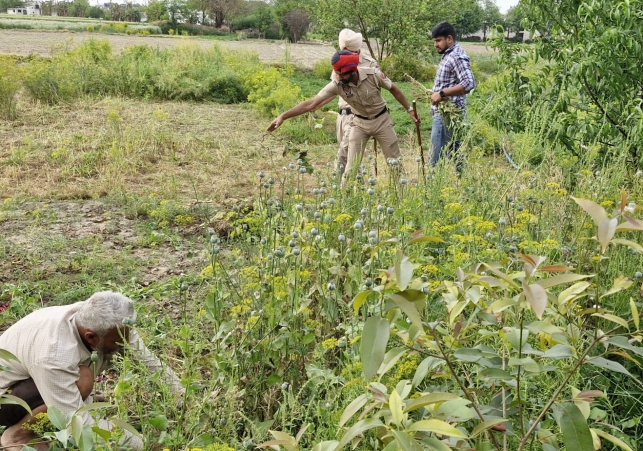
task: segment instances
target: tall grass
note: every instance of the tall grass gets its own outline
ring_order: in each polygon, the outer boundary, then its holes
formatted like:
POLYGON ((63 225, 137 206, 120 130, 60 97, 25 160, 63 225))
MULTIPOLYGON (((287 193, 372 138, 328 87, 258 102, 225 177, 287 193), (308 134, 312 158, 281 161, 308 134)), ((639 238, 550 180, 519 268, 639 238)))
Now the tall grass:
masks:
POLYGON ((67 20, 32 18, 25 19, 21 18, 15 18, 8 16, 0 16, 0 29, 22 29, 45 30, 64 30, 80 32, 88 31, 91 27, 102 32, 109 33, 115 33, 119 32, 124 33, 129 29, 138 32, 146 31, 152 34, 161 34, 161 29, 157 26, 145 24, 108 22, 95 20, 77 20, 73 21, 67 20))

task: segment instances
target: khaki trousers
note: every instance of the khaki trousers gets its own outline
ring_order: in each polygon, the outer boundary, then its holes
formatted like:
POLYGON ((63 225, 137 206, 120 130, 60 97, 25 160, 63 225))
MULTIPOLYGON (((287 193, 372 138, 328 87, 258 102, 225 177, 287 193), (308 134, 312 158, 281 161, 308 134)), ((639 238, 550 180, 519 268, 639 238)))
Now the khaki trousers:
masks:
POLYGON ((394 130, 394 124, 391 118, 390 113, 386 112, 379 117, 369 120, 361 119, 353 115, 349 137, 349 145, 345 174, 361 164, 364 150, 368 141, 372 137, 377 141, 386 159, 395 158, 399 158, 400 152, 397 135, 394 130))

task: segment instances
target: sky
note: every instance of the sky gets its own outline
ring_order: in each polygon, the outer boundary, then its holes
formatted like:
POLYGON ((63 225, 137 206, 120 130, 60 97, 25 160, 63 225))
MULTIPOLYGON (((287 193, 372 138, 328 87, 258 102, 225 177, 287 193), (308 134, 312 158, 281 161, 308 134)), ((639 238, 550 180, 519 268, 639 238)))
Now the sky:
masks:
POLYGON ((512 6, 515 6, 518 2, 518 0, 496 0, 496 3, 499 8, 501 13, 506 13, 508 9, 512 6))

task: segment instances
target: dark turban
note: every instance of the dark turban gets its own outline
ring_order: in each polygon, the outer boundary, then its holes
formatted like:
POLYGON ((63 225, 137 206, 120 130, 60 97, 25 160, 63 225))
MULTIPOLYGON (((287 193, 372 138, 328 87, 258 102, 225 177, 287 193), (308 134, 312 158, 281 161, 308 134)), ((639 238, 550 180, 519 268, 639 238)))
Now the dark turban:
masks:
POLYGON ((333 55, 331 59, 331 63, 334 70, 340 73, 344 73, 356 71, 359 61, 359 54, 351 52, 347 50, 341 50, 333 55))

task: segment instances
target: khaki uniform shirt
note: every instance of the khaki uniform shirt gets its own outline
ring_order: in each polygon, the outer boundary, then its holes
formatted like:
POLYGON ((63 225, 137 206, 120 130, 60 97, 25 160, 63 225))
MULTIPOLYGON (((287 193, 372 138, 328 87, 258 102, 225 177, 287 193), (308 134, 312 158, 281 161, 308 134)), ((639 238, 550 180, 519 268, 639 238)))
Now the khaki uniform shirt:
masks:
MULTIPOLYGON (((76 385, 79 378, 79 366, 83 365, 92 368, 91 353, 83 343, 76 327, 74 317, 83 302, 70 305, 42 308, 28 315, 13 325, 0 336, 0 348, 10 352, 18 358, 18 362, 0 360, 0 366, 5 367, 5 371, 0 371, 0 395, 4 393, 15 383, 32 377, 46 405, 58 407, 65 414, 75 411, 84 405, 81 395, 76 385)), ((144 345, 137 332, 131 328, 130 333, 130 346, 135 358, 146 365, 151 372, 164 370, 167 383, 171 384, 176 393, 184 390, 174 372, 168 367, 164 366, 144 345)), ((98 353, 97 374, 108 367, 112 355, 98 353)), ((86 424, 92 424, 93 420, 88 411, 81 414, 86 424)))
MULTIPOLYGON (((379 68, 379 65, 376 60, 368 56, 364 55, 360 53, 360 58, 359 65, 366 67, 374 67, 379 68)), ((345 109, 349 108, 349 104, 341 97, 339 97, 338 102, 338 106, 339 110, 345 109)), ((331 74, 331 80, 333 80, 334 70, 331 74)))
POLYGON ((382 111, 387 104, 381 93, 381 88, 388 90, 392 89, 393 84, 379 68, 367 68, 358 66, 357 70, 358 76, 358 80, 356 86, 352 83, 347 84, 343 84, 334 72, 330 83, 323 88, 317 95, 325 99, 338 95, 347 102, 354 114, 366 117, 373 117, 382 111))

